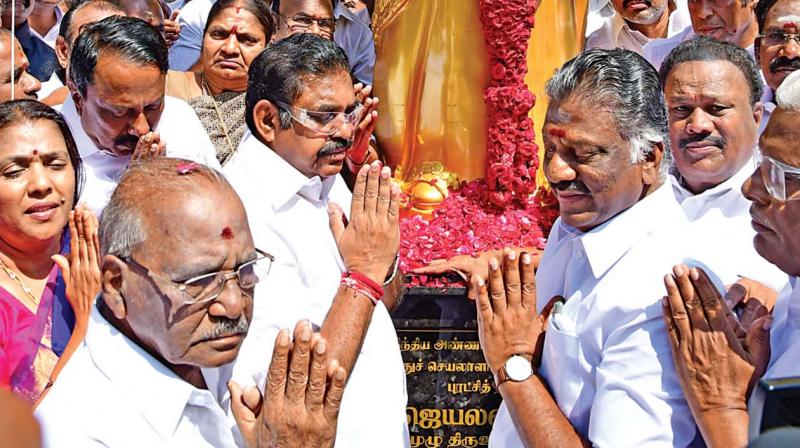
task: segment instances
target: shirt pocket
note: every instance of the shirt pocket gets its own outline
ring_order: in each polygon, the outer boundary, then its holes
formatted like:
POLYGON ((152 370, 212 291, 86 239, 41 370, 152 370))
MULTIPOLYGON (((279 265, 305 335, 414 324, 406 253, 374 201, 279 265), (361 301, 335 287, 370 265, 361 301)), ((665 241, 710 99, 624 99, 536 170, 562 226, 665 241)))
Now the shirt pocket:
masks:
POLYGON ((571 415, 580 396, 583 388, 583 381, 584 373, 581 367, 579 339, 577 335, 556 328, 551 317, 548 321, 548 326, 545 338, 542 361, 542 373, 553 393, 557 403, 566 416, 571 415))

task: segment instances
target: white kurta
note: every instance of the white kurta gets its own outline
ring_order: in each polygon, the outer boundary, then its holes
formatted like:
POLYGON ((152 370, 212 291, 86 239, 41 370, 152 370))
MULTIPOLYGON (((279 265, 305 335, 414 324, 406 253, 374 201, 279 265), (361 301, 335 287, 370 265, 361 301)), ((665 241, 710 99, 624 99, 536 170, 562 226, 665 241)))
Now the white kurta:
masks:
MULTIPOLYGON (((642 54, 643 46, 652 40, 640 32, 631 28, 620 14, 616 13, 604 19, 601 27, 587 37, 586 49, 596 48, 609 49, 620 47, 642 54)), ((670 13, 667 33, 667 37, 673 36, 683 31, 687 26, 691 26, 691 20, 689 16, 686 0, 677 0, 675 10, 670 13)))
MULTIPOLYGON (((130 163, 130 157, 117 157, 99 149, 92 141, 83 129, 72 97, 68 97, 60 109, 74 137, 82 160, 85 173, 85 181, 80 201, 86 202, 98 216, 107 203, 121 176, 130 163)), ((221 168, 216 158, 216 151, 205 130, 191 107, 185 101, 165 95, 163 113, 155 130, 159 131, 162 142, 166 143, 168 157, 183 158, 197 162, 219 171, 221 168)))
POLYGON ((731 178, 719 185, 696 195, 685 189, 675 175, 669 175, 673 190, 691 224, 693 234, 702 239, 703 260, 707 262, 720 282, 725 285, 733 284, 742 276, 767 284, 778 291, 789 281, 787 275, 760 256, 753 246, 753 239, 757 232, 752 228, 749 210, 751 203, 741 192, 742 185, 750 176, 754 170, 754 163, 750 160, 731 178))
POLYGON ((230 374, 230 365, 202 371, 209 390, 198 389, 183 380, 112 326, 97 310, 93 309, 86 337, 60 374, 58 380, 35 411, 35 416, 40 423, 46 447, 228 447, 237 446, 234 438, 235 422, 218 403, 226 392, 226 384, 230 374))
MULTIPOLYGON (((560 409, 580 434, 596 446, 619 447, 684 447, 696 437, 696 427, 674 370, 660 303, 665 293, 663 278, 677 262, 688 261, 681 241, 688 224, 669 186, 664 185, 644 199, 611 220, 587 233, 583 233, 557 220, 550 235, 537 275, 537 299, 540 310, 553 296, 560 295, 568 299, 561 313, 551 316, 545 339, 542 373, 560 409)), ((489 445, 494 448, 523 446, 504 403, 496 417, 489 445)))
MULTIPOLYGON (((307 319, 317 328, 322 326, 338 289, 344 265, 329 227, 327 204, 334 201, 349 213, 351 195, 340 175, 322 180, 318 177, 309 179, 255 138, 248 131, 243 138, 237 153, 222 170, 244 203, 256 247, 273 254, 276 258, 271 271, 257 286, 253 322, 234 368, 234 378, 242 384, 258 383, 263 389, 266 379, 266 367, 270 361, 276 335, 283 328, 293 329, 298 320, 307 319)), ((407 402, 404 368, 393 324, 385 306, 380 302, 375 309, 362 347, 346 387, 339 417, 336 445, 349 448, 368 447, 406 447, 409 443, 405 409, 407 402)))

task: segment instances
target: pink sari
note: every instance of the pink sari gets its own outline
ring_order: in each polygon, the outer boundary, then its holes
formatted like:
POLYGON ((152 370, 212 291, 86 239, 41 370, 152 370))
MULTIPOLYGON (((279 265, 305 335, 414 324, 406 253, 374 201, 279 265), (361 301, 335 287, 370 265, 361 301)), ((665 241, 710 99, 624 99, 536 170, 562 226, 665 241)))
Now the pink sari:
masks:
POLYGON ((59 271, 58 266, 54 264, 49 276, 35 315, 11 293, 0 287, 0 387, 10 390, 16 395, 31 403, 35 402, 45 389, 59 356, 53 350, 53 327, 54 305, 59 271))

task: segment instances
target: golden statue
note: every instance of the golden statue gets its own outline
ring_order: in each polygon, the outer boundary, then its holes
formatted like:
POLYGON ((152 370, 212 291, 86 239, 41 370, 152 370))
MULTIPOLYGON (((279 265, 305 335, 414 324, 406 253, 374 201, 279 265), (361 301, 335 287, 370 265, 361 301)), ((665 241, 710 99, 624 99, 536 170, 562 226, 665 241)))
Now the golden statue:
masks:
MULTIPOLYGON (((488 57, 479 15, 479 0, 377 0, 372 22, 375 38, 377 58, 375 69, 374 93, 381 99, 376 133, 389 164, 399 172, 395 175, 406 182, 419 175, 425 163, 439 162, 445 170, 467 181, 484 177, 486 158, 486 110, 482 95, 489 78, 488 57)), ((544 84, 556 68, 580 51, 583 41, 582 36, 588 0, 541 0, 535 17, 536 22, 529 47, 527 84, 539 100, 531 113, 538 136, 545 110, 544 84)), ((442 188, 436 188, 428 192, 434 201, 442 188)))

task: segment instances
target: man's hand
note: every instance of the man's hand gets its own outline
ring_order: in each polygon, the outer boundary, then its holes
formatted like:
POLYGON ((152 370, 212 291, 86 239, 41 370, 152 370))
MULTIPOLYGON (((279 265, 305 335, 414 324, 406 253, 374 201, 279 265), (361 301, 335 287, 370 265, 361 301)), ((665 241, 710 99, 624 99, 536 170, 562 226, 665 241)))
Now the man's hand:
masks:
POLYGON ((327 344, 324 339, 312 333, 311 326, 306 320, 297 324, 294 333, 294 343, 290 342, 288 330, 282 330, 276 340, 272 360, 269 367, 267 383, 263 400, 257 388, 249 387, 244 390, 232 380, 228 385, 231 396, 231 410, 245 440, 250 448, 278 447, 283 448, 305 448, 332 447, 334 443, 339 409, 347 375, 344 369, 334 360, 327 360, 327 344))
POLYGON ((732 310, 741 310, 737 325, 735 329, 737 336, 741 339, 745 337, 747 331, 753 324, 758 319, 766 314, 771 313, 778 296, 778 292, 766 285, 748 278, 742 278, 730 287, 727 292, 725 298, 728 307, 732 310))
POLYGON ((181 30, 178 22, 177 21, 177 17, 180 13, 180 9, 176 9, 178 10, 173 11, 169 19, 165 19, 163 22, 164 30, 164 37, 168 47, 170 47, 179 39, 181 30))
POLYGON ((61 255, 53 255, 52 258, 62 271, 62 276, 65 282, 67 299, 73 309, 76 319, 76 326, 83 328, 88 324, 89 317, 94 300, 101 290, 101 274, 99 264, 99 256, 98 221, 95 215, 83 204, 78 204, 69 216, 70 252, 66 257, 61 255))
POLYGON ((771 316, 767 315, 758 320, 751 328, 743 342, 738 339, 732 326, 732 315, 721 295, 702 269, 677 265, 673 270, 674 275, 667 275, 664 280, 667 294, 662 306, 676 369, 687 401, 706 441, 714 445, 721 440, 741 440, 742 436, 735 431, 746 417, 746 404, 749 386, 764 372, 770 356, 769 331, 771 316))
POLYGON ((501 272, 501 265, 497 258, 491 257, 488 266, 488 282, 479 275, 473 277, 474 288, 477 292, 477 309, 480 343, 490 369, 496 374, 503 364, 513 355, 521 355, 531 360, 538 358, 544 339, 544 320, 537 314, 536 292, 534 268, 530 255, 524 252, 519 258, 514 250, 507 249, 501 272))
POLYGON ((166 155, 166 143, 161 141, 159 132, 155 131, 150 131, 140 137, 131 157, 131 163, 140 163, 158 157, 162 157, 166 155))
POLYGON ((332 232, 347 270, 360 272, 379 284, 383 282, 392 266, 399 247, 399 187, 392 182, 390 169, 377 161, 369 165, 365 165, 359 170, 354 189, 349 223, 345 225, 342 210, 335 204, 329 204, 329 219, 332 232))

